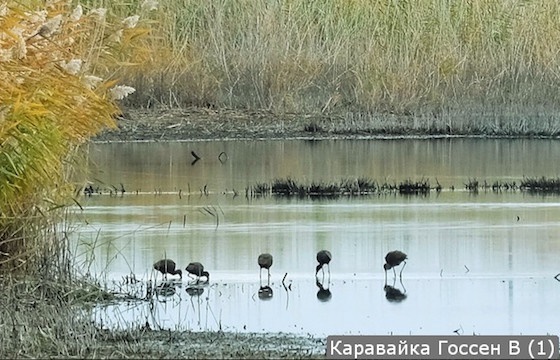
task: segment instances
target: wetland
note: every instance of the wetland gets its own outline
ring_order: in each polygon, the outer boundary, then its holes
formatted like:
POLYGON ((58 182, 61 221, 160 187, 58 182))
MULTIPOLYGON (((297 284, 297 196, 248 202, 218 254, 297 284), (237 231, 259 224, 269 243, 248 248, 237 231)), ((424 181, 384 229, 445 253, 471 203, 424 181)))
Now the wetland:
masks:
POLYGON ((89 155, 93 194, 83 197, 78 217, 81 223, 73 239, 84 274, 102 278, 116 290, 137 294, 138 301, 97 306, 93 320, 107 329, 147 326, 151 329, 203 332, 221 331, 252 334, 280 333, 322 339, 331 334, 415 335, 482 334, 553 334, 558 331, 554 300, 560 290, 556 280, 560 207, 558 195, 509 190, 468 191, 469 180, 513 182, 540 177, 556 178, 560 172, 554 161, 560 144, 552 139, 460 139, 263 140, 101 143, 90 144, 89 155), (248 189, 259 183, 269 183, 282 178, 329 183, 345 179, 371 178, 380 183, 424 179, 441 184, 441 191, 418 195, 394 193, 326 198, 303 196, 252 196, 248 189), (149 284, 159 285, 151 268, 154 261, 164 257, 173 258, 183 270, 190 261, 200 261, 211 274, 210 284, 193 286, 190 279, 172 280, 172 291, 145 299, 149 284), (383 266, 385 253, 396 248, 406 252, 409 258, 401 280, 389 270, 386 284, 383 266), (262 296, 257 256, 264 251, 274 255, 268 296, 262 296), (330 271, 315 278, 316 252, 328 248, 333 254, 330 271), (194 164, 193 151, 201 158, 194 164))

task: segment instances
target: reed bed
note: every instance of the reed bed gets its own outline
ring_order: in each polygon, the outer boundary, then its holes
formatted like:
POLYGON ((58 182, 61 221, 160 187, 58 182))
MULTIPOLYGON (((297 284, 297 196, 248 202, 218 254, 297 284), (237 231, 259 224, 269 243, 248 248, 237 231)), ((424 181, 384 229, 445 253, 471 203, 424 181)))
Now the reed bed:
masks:
POLYGON ((533 193, 543 193, 560 194, 560 178, 548 178, 543 177, 539 178, 528 178, 524 179, 520 184, 520 189, 533 193))
MULTIPOLYGON (((408 196, 426 196, 433 192, 439 193, 445 189, 436 178, 436 186, 431 186, 429 179, 423 179, 417 180, 407 179, 398 183, 380 182, 368 178, 344 179, 338 182, 317 182, 305 183, 290 178, 273 180, 272 183, 258 183, 245 189, 247 197, 271 196, 322 198, 334 198, 342 196, 362 196, 396 194, 408 196)), ((503 181, 497 180, 491 183, 485 180, 481 182, 475 178, 469 179, 464 185, 464 190, 475 194, 481 191, 492 191, 496 193, 510 191, 519 191, 533 194, 550 195, 560 194, 560 178, 542 178, 525 178, 520 181, 503 181)), ((455 192, 455 186, 451 185, 447 190, 455 192)))
MULTIPOLYGON (((145 65, 120 72, 138 91, 127 101, 130 106, 198 107, 248 109, 266 109, 276 113, 320 114, 332 119, 325 124, 343 132, 357 127, 366 132, 404 133, 417 131, 449 134, 558 135, 560 127, 558 107, 559 102, 557 69, 559 65, 560 29, 557 25, 560 3, 553 1, 495 0, 472 1, 409 0, 400 1, 336 0, 332 1, 284 0, 231 1, 173 0, 159 3, 159 7, 149 8, 149 2, 91 1, 86 3, 105 6, 117 13, 127 14, 142 9, 154 23, 147 45, 150 50, 145 65)), ((324 124, 310 124, 309 131, 324 128, 324 124)))
POLYGON ((418 181, 406 180, 398 184, 385 183, 379 183, 371 179, 361 177, 354 179, 343 179, 338 182, 320 182, 302 183, 290 178, 282 179, 275 179, 271 184, 263 183, 258 183, 246 189, 247 196, 264 196, 268 195, 292 197, 330 198, 342 196, 364 196, 376 194, 426 195, 433 189, 441 192, 441 184, 434 187, 431 186, 428 179, 423 179, 418 181))

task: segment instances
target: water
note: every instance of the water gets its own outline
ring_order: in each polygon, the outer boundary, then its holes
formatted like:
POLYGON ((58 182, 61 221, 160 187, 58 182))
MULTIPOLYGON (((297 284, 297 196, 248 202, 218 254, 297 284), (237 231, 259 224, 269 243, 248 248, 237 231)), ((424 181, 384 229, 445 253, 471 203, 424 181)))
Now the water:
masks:
POLYGON ((560 166, 555 160, 560 151, 560 142, 549 140, 501 140, 447 139, 440 140, 278 141, 257 141, 91 144, 90 167, 95 186, 125 188, 127 192, 84 197, 74 238, 78 261, 86 271, 124 289, 145 294, 147 281, 153 278, 152 263, 166 255, 184 269, 190 261, 201 261, 212 276, 210 283, 194 293, 187 277, 175 282, 175 293, 151 301, 138 301, 99 308, 94 318, 105 327, 141 326, 147 323, 153 328, 193 330, 223 330, 259 332, 277 331, 325 336, 331 334, 412 334, 416 335, 481 334, 559 334, 556 300, 560 294, 560 283, 553 278, 559 273, 560 197, 531 195, 518 192, 481 192, 476 195, 463 190, 468 179, 520 181, 523 177, 558 177, 560 166), (362 176, 382 182, 428 179, 433 186, 438 180, 444 191, 424 196, 385 195, 324 200, 246 197, 245 189, 257 183, 290 177, 298 181, 335 181, 362 176), (387 283, 405 295, 394 299, 385 293, 384 255, 395 248, 406 252, 409 257, 401 280, 389 270, 387 283), (257 256, 264 251, 274 255, 270 284, 272 297, 259 297, 259 287, 266 284, 266 270, 260 283, 257 256), (316 251, 328 248, 332 253, 331 274, 318 272, 323 292, 315 280, 316 251), (124 278, 133 274, 141 282, 126 286, 124 278), (194 151, 202 158, 192 165, 194 151))

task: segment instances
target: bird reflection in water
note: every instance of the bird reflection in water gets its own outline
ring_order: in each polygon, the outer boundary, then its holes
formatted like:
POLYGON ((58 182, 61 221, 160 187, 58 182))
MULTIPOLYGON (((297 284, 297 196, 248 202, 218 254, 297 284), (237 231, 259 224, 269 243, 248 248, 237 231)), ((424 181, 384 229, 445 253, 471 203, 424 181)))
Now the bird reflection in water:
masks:
POLYGON ((273 296, 273 291, 271 287, 267 285, 268 286, 261 286, 258 292, 258 296, 260 300, 270 300, 273 296))
POLYGON ((176 284, 170 281, 164 281, 155 287, 155 293, 159 299, 159 297, 168 298, 176 294, 176 284))
POLYGON ((204 292, 204 288, 200 286, 189 286, 184 290, 191 296, 199 296, 203 294, 204 292))
POLYGON ((388 285, 386 281, 384 287, 385 295, 387 301, 392 302, 401 302, 407 298, 406 291, 406 289, 403 284, 401 279, 400 281, 403 291, 395 287, 395 280, 393 281, 393 285, 388 285))
POLYGON ((316 296, 319 301, 324 302, 328 302, 332 298, 332 294, 329 287, 330 285, 330 279, 328 280, 326 288, 323 283, 320 282, 318 278, 316 278, 316 285, 319 289, 316 296))

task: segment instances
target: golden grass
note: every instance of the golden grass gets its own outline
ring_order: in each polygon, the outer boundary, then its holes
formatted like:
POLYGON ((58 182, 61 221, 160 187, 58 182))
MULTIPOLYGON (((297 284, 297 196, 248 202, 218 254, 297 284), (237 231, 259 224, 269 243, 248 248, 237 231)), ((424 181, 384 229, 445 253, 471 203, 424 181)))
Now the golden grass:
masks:
MULTIPOLYGON (((126 70, 125 76, 139 89, 129 103, 136 106, 208 106, 273 110, 279 112, 317 113, 356 112, 393 113, 399 115, 445 116, 450 112, 472 109, 518 119, 548 111, 556 112, 560 39, 560 28, 556 25, 560 4, 555 1, 495 0, 475 1, 405 0, 398 1, 340 0, 327 1, 291 0, 224 1, 175 0, 160 2, 159 9, 148 12, 155 26, 150 36, 151 56, 145 67, 126 70), (510 105, 522 106, 527 110, 520 113, 507 111, 510 105)), ((117 2, 112 8, 123 12, 124 2, 117 2)))
POLYGON ((44 233, 55 228, 60 215, 56 212, 71 202, 74 187, 68 178, 75 165, 72 160, 79 146, 104 128, 115 126, 114 116, 120 112, 116 101, 135 89, 118 85, 113 72, 127 65, 125 59, 135 51, 134 39, 146 33, 145 29, 134 26, 135 18, 115 20, 101 9, 84 9, 80 6, 72 6, 66 1, 50 1, 44 6, 42 0, 0 3, 0 142, 2 149, 0 153, 0 269, 28 268, 31 263, 36 264, 44 249, 52 250, 48 242, 58 239, 44 233))

